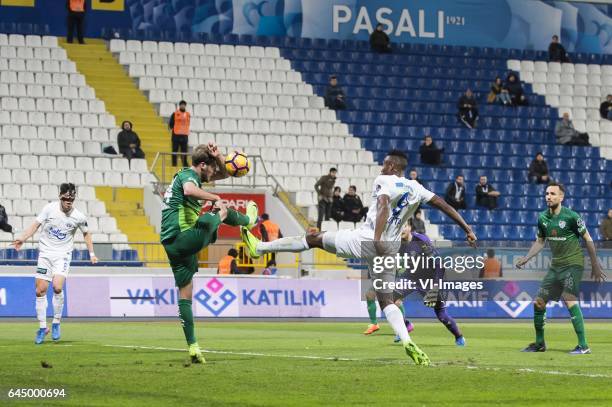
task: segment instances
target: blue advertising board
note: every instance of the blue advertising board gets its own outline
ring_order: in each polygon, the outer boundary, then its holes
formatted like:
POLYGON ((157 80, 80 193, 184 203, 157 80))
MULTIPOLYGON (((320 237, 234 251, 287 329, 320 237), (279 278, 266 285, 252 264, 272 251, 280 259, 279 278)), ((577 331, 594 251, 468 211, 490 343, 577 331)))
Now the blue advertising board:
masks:
MULTIPOLYGON (((0 317, 36 317, 35 306, 35 281, 34 277, 0 277, 0 317)), ((47 294, 47 300, 48 304, 47 311, 47 316, 52 318, 53 314, 52 300, 53 290, 50 284, 47 294)), ((67 290, 64 290, 65 296, 63 315, 66 314, 68 298, 67 290)))

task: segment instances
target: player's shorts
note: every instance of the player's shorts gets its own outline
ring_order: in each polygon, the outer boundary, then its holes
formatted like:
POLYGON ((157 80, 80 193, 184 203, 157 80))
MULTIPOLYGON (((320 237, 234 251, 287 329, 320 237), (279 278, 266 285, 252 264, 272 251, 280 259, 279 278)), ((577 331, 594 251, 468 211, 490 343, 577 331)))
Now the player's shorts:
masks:
POLYGON ((217 234, 217 230, 221 222, 219 215, 208 212, 199 217, 196 223, 192 228, 185 230, 172 239, 167 240, 162 243, 167 254, 174 277, 176 286, 180 288, 186 286, 192 281, 194 274, 198 272, 198 259, 197 254, 204 248, 216 241, 217 234))
POLYGON ((55 276, 60 276, 67 277, 70 268, 71 254, 47 254, 41 253, 38 258, 36 273, 35 278, 51 282, 55 276))
POLYGON ((580 283, 582 279, 584 268, 583 266, 575 265, 562 268, 551 267, 542 281, 537 296, 541 298, 546 302, 551 301, 557 301, 561 298, 562 294, 570 294, 577 298, 579 298, 580 283))
MULTIPOLYGON (((338 257, 360 259, 365 260, 368 264, 368 269, 369 281, 362 281, 362 292, 372 289, 380 293, 393 293, 393 288, 387 288, 387 284, 395 281, 396 267, 386 268, 379 273, 375 273, 371 263, 376 255, 373 243, 374 235, 374 231, 370 229, 362 228, 350 230, 341 230, 334 232, 325 232, 323 235, 323 246, 326 251, 336 254, 338 257)), ((395 256, 400 246, 399 242, 396 244, 387 242, 387 255, 391 256, 395 256)))

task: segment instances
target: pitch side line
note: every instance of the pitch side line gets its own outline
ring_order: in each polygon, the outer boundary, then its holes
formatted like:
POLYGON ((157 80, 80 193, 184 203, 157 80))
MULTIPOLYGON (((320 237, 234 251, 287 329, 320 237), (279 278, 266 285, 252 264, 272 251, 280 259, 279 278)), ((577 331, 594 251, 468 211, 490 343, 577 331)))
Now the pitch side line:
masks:
MULTIPOLYGON (((342 358, 338 357, 328 357, 305 355, 294 355, 272 354, 252 352, 219 351, 202 349, 203 353, 237 355, 248 356, 269 357, 314 360, 345 361, 362 362, 372 362, 386 364, 402 364, 400 360, 393 362, 371 359, 342 358)), ((461 366, 453 365, 453 367, 463 367, 470 370, 507 371, 522 373, 529 373, 562 376, 570 376, 594 378, 612 378, 612 375, 600 374, 577 373, 551 370, 537 370, 528 368, 514 369, 510 369, 497 367, 461 366)), ((120 348, 169 351, 185 352, 185 348, 175 348, 148 346, 120 345, 111 345, 107 344, 102 346, 109 347, 120 348)), ((451 362, 441 361, 432 365, 432 367, 449 367, 451 362)))

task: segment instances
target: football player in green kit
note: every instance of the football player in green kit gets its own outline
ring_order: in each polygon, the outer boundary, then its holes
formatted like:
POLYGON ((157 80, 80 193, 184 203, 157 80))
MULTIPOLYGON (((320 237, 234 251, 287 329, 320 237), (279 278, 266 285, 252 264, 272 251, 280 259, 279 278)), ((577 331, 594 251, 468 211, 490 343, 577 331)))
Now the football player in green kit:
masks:
POLYGON ((222 204, 219 196, 202 189, 202 184, 224 179, 229 176, 225 167, 224 156, 213 142, 206 145, 199 145, 193 152, 191 167, 184 168, 178 171, 164 194, 160 238, 168 257, 179 292, 179 315, 188 346, 192 363, 204 363, 205 361, 195 336, 193 313, 192 309, 193 277, 198 270, 198 252, 216 241, 218 228, 221 223, 233 226, 244 226, 250 229, 256 224, 258 209, 254 201, 247 204, 246 216, 222 204), (214 201, 213 210, 200 215, 202 205, 200 201, 214 201))
POLYGON ((526 256, 521 258, 516 264, 517 268, 521 268, 544 248, 545 242, 549 240, 552 259, 550 267, 542 282, 534 303, 534 324, 536 336, 536 340, 525 348, 522 352, 543 352, 547 350, 544 339, 544 327, 546 316, 546 305, 549 300, 556 301, 562 298, 568 308, 573 326, 578 338, 578 345, 568 353, 573 354, 590 354, 591 351, 587 343, 582 312, 578 302, 580 283, 584 269, 584 258, 582 249, 580 245, 580 236, 585 240, 592 266, 592 272, 591 277, 597 282, 603 282, 606 276, 602 271, 597 259, 592 239, 581 217, 575 212, 561 205, 564 198, 565 189, 561 183, 550 183, 546 189, 546 202, 548 209, 539 214, 538 223, 537 239, 533 244, 526 256))

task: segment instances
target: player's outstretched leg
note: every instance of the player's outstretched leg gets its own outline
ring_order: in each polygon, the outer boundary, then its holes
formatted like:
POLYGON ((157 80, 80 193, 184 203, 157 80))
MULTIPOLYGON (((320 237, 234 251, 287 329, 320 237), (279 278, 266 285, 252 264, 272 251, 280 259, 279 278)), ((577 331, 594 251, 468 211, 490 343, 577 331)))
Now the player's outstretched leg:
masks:
POLYGON ((363 333, 365 335, 369 335, 379 330, 380 328, 377 322, 376 310, 377 310, 376 304, 376 300, 372 299, 366 299, 367 304, 367 308, 370 322, 367 328, 363 333))
POLYGON ((241 227, 241 233, 242 239, 249 251, 249 257, 256 259, 265 253, 288 252, 301 252, 310 249, 310 247, 306 239, 306 236, 299 236, 285 237, 269 242, 263 242, 256 238, 246 227, 241 227))
POLYGON ((447 313, 446 308, 442 303, 438 303, 434 308, 435 313, 438 319, 447 329, 450 333, 454 335, 455 339, 455 344, 458 346, 465 346, 466 342, 464 337, 454 319, 447 313))
POLYGON ((46 293, 48 288, 48 281, 40 279, 36 279, 36 298, 35 307, 38 323, 39 321, 39 328, 36 332, 35 339, 35 344, 41 344, 45 341, 45 337, 49 332, 47 325, 46 314, 48 305, 46 293))
MULTIPOLYGON (((397 305, 401 312, 404 318, 404 322, 408 331, 408 333, 410 333, 414 330, 414 326, 406 317, 405 309, 403 304, 403 300, 400 299, 395 302, 396 306, 397 305)), ((397 334, 394 339, 394 343, 397 343, 401 341, 401 338, 397 334)))
POLYGON ((544 328, 546 316, 546 304, 543 299, 538 297, 534 303, 534 325, 536 336, 536 340, 532 343, 522 350, 522 352, 546 352, 546 347, 544 337, 544 328))
POLYGON ((248 201, 246 208, 246 215, 239 212, 229 208, 227 210, 227 215, 223 222, 225 224, 232 226, 241 226, 245 227, 250 230, 255 226, 258 220, 258 208, 257 204, 253 201, 248 201))
POLYGON ((63 289, 59 289, 59 293, 54 289, 54 295, 52 301, 54 313, 54 317, 52 323, 52 338, 54 341, 58 341, 61 335, 60 330, 60 324, 64 303, 64 294, 63 289))

